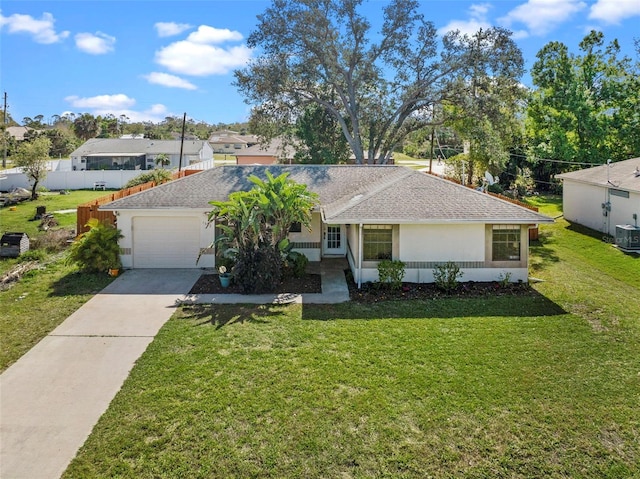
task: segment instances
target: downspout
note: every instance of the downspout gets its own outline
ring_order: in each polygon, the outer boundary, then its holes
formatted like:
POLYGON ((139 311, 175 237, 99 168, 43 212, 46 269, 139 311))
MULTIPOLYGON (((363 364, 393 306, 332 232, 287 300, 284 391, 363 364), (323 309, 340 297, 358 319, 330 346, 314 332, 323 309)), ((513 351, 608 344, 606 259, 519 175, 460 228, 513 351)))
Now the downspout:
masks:
POLYGON ((362 284, 362 268, 363 246, 363 224, 361 223, 359 224, 358 241, 358 289, 360 289, 362 284))

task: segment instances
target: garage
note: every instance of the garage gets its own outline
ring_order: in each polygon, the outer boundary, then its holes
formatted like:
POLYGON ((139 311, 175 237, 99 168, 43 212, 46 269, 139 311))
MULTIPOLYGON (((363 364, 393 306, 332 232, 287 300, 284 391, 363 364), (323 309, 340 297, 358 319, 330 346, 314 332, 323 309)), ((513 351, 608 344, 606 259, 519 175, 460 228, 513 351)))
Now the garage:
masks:
POLYGON ((200 246, 200 220, 196 217, 170 217, 155 216, 151 217, 133 217, 133 236, 132 251, 134 268, 195 268, 200 246))

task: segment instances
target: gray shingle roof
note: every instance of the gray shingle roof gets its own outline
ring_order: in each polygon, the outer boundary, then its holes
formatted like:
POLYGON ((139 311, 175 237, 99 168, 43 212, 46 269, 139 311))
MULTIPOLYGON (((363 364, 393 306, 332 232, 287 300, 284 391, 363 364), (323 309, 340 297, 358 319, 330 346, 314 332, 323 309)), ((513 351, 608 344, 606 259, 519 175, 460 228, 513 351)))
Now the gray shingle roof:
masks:
POLYGON ((635 158, 612 163, 610 166, 604 165, 597 166, 572 172, 556 175, 556 178, 563 179, 567 179, 579 182, 606 187, 613 187, 636 192, 640 192, 640 174, 636 175, 636 171, 640 173, 640 158, 635 158))
MULTIPOLYGON (((180 153, 181 142, 177 140, 130 139, 105 139, 95 138, 87 141, 72 153, 70 156, 86 156, 104 154, 104 155, 131 154, 158 154, 163 153, 176 155, 180 153)), ((205 140, 185 140, 183 146, 183 154, 188 155, 197 155, 203 147, 205 140)))
POLYGON ((289 144, 285 145, 281 138, 274 138, 266 144, 261 144, 259 143, 242 150, 236 152, 236 156, 272 156, 276 158, 280 158, 293 159, 296 151, 294 146, 289 144))
POLYGON ((231 192, 250 189, 254 185, 247 179, 251 174, 264 178, 267 169, 275 176, 287 171, 294 181, 305 184, 319 195, 322 213, 326 222, 341 223, 374 222, 416 223, 467 222, 546 223, 554 221, 543 215, 500 199, 442 179, 400 166, 308 165, 238 165, 213 168, 104 205, 101 209, 117 210, 132 209, 209 209, 211 200, 226 200, 231 192))

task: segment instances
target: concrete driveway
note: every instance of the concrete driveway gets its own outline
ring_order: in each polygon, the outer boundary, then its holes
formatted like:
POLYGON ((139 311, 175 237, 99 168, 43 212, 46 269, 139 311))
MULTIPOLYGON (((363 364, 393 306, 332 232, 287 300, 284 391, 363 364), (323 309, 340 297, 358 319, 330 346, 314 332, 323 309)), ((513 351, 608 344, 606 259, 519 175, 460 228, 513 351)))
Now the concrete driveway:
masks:
POLYGON ((177 300, 183 299, 202 272, 198 270, 132 270, 126 272, 79 309, 0 376, 0 479, 20 479, 59 478, 84 442, 94 426, 124 382, 135 363, 173 312, 177 300))

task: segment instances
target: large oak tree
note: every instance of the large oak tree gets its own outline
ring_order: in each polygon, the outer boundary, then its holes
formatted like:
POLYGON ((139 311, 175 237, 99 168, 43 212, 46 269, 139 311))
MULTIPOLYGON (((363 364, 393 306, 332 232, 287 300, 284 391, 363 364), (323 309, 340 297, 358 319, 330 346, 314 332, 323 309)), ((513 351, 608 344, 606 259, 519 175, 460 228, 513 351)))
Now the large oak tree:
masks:
POLYGON ((439 105, 464 103, 474 92, 475 86, 490 77, 497 88, 514 88, 523 72, 522 54, 510 37, 511 33, 499 27, 482 30, 472 36, 451 32, 443 36, 441 42, 435 27, 418 12, 419 3, 414 0, 392 0, 383 8, 383 21, 380 31, 373 34, 370 23, 358 10, 363 0, 273 0, 272 4, 258 19, 257 29, 248 37, 248 44, 259 54, 246 68, 236 71, 236 86, 254 108, 254 115, 282 125, 292 124, 308 104, 318 104, 336 119, 358 163, 386 163, 394 149, 408 133, 445 119, 434 116, 433 111, 445 111, 439 105))

